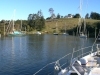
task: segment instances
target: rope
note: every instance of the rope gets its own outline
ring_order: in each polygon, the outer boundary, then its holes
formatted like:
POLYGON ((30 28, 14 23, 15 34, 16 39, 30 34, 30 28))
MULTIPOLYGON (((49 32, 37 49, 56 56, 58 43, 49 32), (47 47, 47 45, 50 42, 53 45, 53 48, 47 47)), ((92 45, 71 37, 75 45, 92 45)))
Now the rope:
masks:
POLYGON ((100 31, 99 29, 99 33, 92 46, 92 50, 91 53, 93 52, 93 47, 96 42, 98 38, 99 35, 100 37, 100 31))
POLYGON ((34 74, 32 75, 35 75, 45 68, 46 67, 50 65, 51 64, 53 64, 62 59, 71 54, 72 53, 70 53, 66 55, 54 62, 48 64, 39 70, 34 74))
POLYGON ((45 66, 39 70, 34 74, 32 75, 35 75, 45 68, 46 67, 51 64, 54 64, 56 62, 51 62, 53 63, 50 63, 45 66))
POLYGON ((89 46, 87 47, 86 47, 79 49, 75 51, 74 52, 74 53, 82 50, 83 49, 89 48, 93 46, 89 46))
POLYGON ((58 61, 59 61, 67 56, 71 54, 72 53, 70 53, 66 55, 57 60, 58 61))
MULTIPOLYGON (((35 75, 45 68, 51 64, 57 63, 56 62, 61 60, 67 56, 71 54, 71 53, 68 54, 62 57, 56 61, 48 64, 42 68, 34 74, 32 75, 35 75)), ((96 39, 95 40, 95 41, 92 46, 85 47, 77 50, 75 51, 74 52, 74 53, 84 49, 92 47, 92 52, 93 52, 93 47, 96 42, 96 41, 98 37, 99 35, 100 37, 100 30, 99 33, 96 39)), ((90 50, 89 52, 83 53, 83 55, 87 54, 87 53, 91 52, 90 50)), ((59 64, 59 67, 65 66, 63 65, 67 64, 65 63, 61 66, 59 64)), ((76 57, 78 57, 82 56, 80 55, 78 56, 76 57)), ((50 74, 51 74, 51 73, 50 72, 50 74)))
MULTIPOLYGON (((90 50, 89 52, 83 53, 83 55, 84 55, 91 52, 90 50)), ((81 55, 79 55, 75 58, 81 57, 81 55)))
MULTIPOLYGON (((50 65, 56 63, 58 61, 62 60, 63 58, 65 58, 66 56, 70 55, 71 53, 68 54, 62 57, 56 61, 48 64, 39 70, 34 74, 33 75, 35 75, 45 68, 50 65)), ((74 53, 77 52, 83 49, 89 48, 93 46, 90 46, 74 51, 74 53)), ((90 51, 89 52, 83 53, 83 55, 90 52, 90 51)), ((66 63, 64 63, 61 67, 64 66, 66 63)), ((77 56, 77 57, 80 57, 81 55, 77 56)), ((60 67, 60 64, 59 67, 60 67)), ((93 45, 94 46, 94 45, 93 45)))
POLYGON ((62 67, 66 64, 68 63, 64 63, 64 64, 60 66, 62 67))

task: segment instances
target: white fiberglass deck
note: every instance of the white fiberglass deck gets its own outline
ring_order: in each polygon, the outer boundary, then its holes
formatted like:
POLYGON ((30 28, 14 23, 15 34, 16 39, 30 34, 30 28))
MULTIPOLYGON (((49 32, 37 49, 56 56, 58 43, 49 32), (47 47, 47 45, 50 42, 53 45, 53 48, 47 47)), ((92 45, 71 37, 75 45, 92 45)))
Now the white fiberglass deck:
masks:
POLYGON ((100 75, 100 68, 93 68, 90 73, 89 75, 100 75))

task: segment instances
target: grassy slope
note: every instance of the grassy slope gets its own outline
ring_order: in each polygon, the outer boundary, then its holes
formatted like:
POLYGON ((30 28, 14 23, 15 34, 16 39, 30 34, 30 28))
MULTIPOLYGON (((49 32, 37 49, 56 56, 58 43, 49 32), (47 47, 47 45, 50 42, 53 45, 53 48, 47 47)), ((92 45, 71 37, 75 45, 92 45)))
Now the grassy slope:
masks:
MULTIPOLYGON (((52 21, 47 21, 45 22, 46 28, 42 31, 47 31, 51 33, 55 30, 56 26, 56 22, 57 22, 57 26, 58 30, 64 29, 63 30, 65 29, 65 25, 66 26, 66 30, 71 29, 77 26, 78 24, 79 19, 77 18, 68 18, 70 19, 67 18, 65 19, 60 19, 52 21), (65 24, 66 22, 66 25, 65 24)), ((94 25, 94 23, 99 22, 100 22, 100 20, 98 20, 86 19, 86 23, 88 23, 90 25, 94 25)))
MULTIPOLYGON (((62 18, 64 19, 58 19, 50 21, 45 21, 45 25, 46 25, 45 29, 43 29, 43 32, 48 31, 46 32, 53 33, 56 29, 55 30, 56 26, 56 21, 57 23, 57 27, 60 33, 60 30, 65 30, 65 25, 66 27, 66 30, 72 29, 78 25, 78 23, 79 19, 77 18, 68 18, 70 19, 66 18, 62 18), (66 25, 65 24, 66 22, 66 25)), ((100 22, 100 20, 98 20, 86 19, 86 23, 87 23, 92 26, 94 26, 96 22, 100 22)), ((4 28, 4 24, 2 23, 0 23, 0 32, 2 32, 3 34, 4 28)), ((33 30, 32 33, 34 32, 33 30)))

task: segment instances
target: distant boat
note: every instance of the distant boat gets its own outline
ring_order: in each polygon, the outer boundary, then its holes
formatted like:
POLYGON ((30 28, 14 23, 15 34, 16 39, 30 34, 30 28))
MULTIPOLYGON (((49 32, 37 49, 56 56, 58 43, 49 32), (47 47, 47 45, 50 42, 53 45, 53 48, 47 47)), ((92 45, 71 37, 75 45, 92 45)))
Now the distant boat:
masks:
MULTIPOLYGON (((81 14, 80 14, 79 22, 78 23, 79 26, 78 27, 79 27, 78 29, 80 30, 77 30, 79 34, 79 36, 80 38, 87 38, 87 33, 86 33, 86 22, 85 22, 85 19, 83 19, 81 18, 81 14), (83 20, 83 21, 82 20, 83 20), (82 22, 83 22, 83 23, 82 22)), ((81 10, 81 8, 80 9, 81 10)))
POLYGON ((8 36, 19 36, 26 35, 24 33, 17 31, 13 31, 13 32, 8 34, 8 36))
POLYGON ((80 33, 80 38, 87 38, 87 35, 83 33, 80 33))
MULTIPOLYGON (((12 30, 14 31, 9 32, 8 36, 22 36, 26 34, 20 30, 20 31, 15 30, 14 27, 14 23, 13 25, 13 29, 12 30)), ((22 23, 21 22, 21 24, 22 24, 22 23)))
POLYGON ((66 31, 66 22, 65 25, 65 33, 64 31, 63 35, 69 35, 66 31))
POLYGON ((52 33, 55 35, 58 35, 57 23, 56 21, 56 32, 52 33))
POLYGON ((70 35, 67 33, 63 33, 63 35, 70 35))
MULTIPOLYGON (((13 23, 10 24, 13 26, 9 26, 8 24, 8 28, 12 30, 8 31, 7 36, 21 36, 26 34, 21 31, 22 25, 22 19, 21 22, 21 26, 20 31, 15 30, 14 25, 15 25, 14 20, 15 19, 13 19, 13 23), (13 28, 10 28, 11 27, 13 28)), ((14 9, 14 13, 15 15, 15 11, 14 9)), ((12 16, 14 17, 16 15, 12 16)))
POLYGON ((58 35, 58 33, 53 33, 54 35, 58 35))
POLYGON ((41 35, 42 33, 38 31, 38 32, 35 33, 41 35))
MULTIPOLYGON (((80 38, 87 38, 86 30, 86 26, 85 19, 84 20, 84 28, 82 32, 80 32, 80 38)), ((80 28, 80 30, 81 30, 81 29, 80 28)))

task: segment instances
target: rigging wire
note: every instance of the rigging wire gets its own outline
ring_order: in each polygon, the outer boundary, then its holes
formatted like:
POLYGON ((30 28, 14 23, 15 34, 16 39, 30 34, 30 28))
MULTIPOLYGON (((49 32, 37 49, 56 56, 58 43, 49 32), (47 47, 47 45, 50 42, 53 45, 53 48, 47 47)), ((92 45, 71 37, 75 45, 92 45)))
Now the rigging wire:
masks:
POLYGON ((53 63, 50 63, 45 66, 39 70, 34 74, 32 75, 35 75, 48 66, 48 65, 53 64, 56 62, 51 62, 53 63))
POLYGON ((57 62, 58 61, 59 61, 67 56, 71 54, 71 53, 68 54, 62 57, 56 61, 48 64, 39 70, 34 74, 32 75, 35 75, 48 66, 57 62))
POLYGON ((93 47, 95 44, 97 40, 100 35, 100 30, 99 28, 99 32, 96 39, 95 40, 92 46, 91 54, 93 51, 93 47))
MULTIPOLYGON (((55 63, 58 61, 59 62, 62 59, 71 54, 71 53, 70 53, 60 58, 60 59, 57 60, 57 61, 48 64, 35 73, 35 74, 32 75, 35 75, 48 66, 55 63)), ((85 49, 86 48, 92 47, 92 51, 91 51, 91 54, 93 52, 93 47, 95 44, 99 35, 100 36, 100 30, 99 30, 99 33, 92 46, 85 47, 77 50, 78 50, 74 51, 74 54, 75 52, 85 49)), ((61 65, 61 66, 59 65, 60 67, 64 66, 66 63, 63 64, 63 65, 61 65)), ((90 52, 90 51, 89 52, 84 53, 82 55, 90 52)), ((79 18, 79 21, 82 20, 79 18)), ((76 57, 80 57, 80 55, 76 57)), ((87 2, 87 5, 88 5, 88 2, 87 2)), ((51 74, 50 72, 49 74, 51 74)), ((81 10, 81 7, 80 7, 81 10)), ((79 25, 79 23, 78 24, 79 25)), ((88 0, 87 0, 88 1, 88 0)), ((81 3, 82 4, 82 3, 81 3)))
MULTIPOLYGON (((37 74, 42 70, 48 66, 52 64, 56 64, 58 62, 59 63, 60 60, 61 60, 71 54, 73 53, 70 53, 62 57, 56 61, 48 64, 39 70, 34 74, 32 75, 36 75, 37 74)), ((79 49, 75 51, 74 52, 74 53, 79 51, 83 49, 89 48, 95 46, 93 45, 91 46, 85 47, 81 49, 79 49)), ((66 64, 65 62, 64 64, 60 66, 60 64, 59 64, 58 65, 58 66, 61 70, 63 68, 60 68, 66 64)), ((90 50, 89 52, 83 53, 83 55, 91 52, 90 50)), ((82 56, 80 55, 78 56, 76 57, 78 57, 82 56)), ((100 34, 99 33, 99 35, 100 35, 100 34)), ((51 73, 50 72, 50 74, 51 74, 51 73)))

